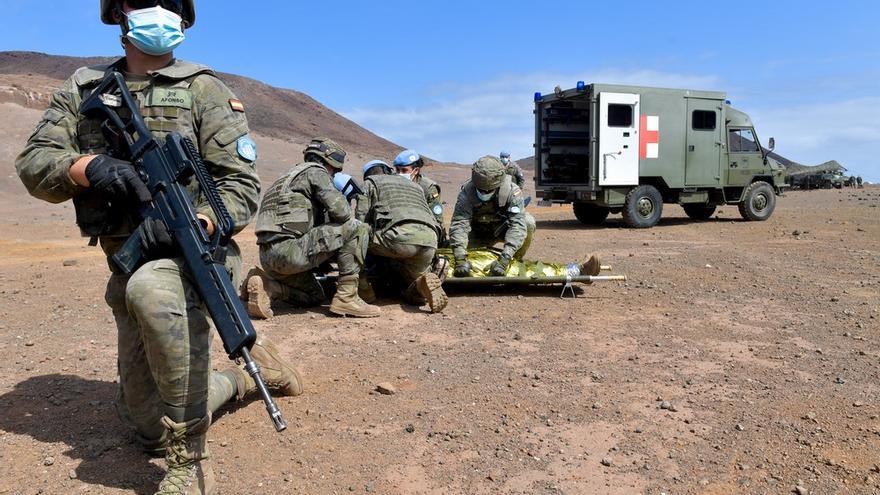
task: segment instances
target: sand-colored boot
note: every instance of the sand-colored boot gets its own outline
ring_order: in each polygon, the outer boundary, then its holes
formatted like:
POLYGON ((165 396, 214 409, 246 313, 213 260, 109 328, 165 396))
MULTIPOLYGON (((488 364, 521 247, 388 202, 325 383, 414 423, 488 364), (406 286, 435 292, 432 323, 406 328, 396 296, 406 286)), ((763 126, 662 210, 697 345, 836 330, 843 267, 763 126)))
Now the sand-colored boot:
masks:
POLYGON ((376 301, 377 297, 371 284, 369 280, 363 272, 359 275, 358 288, 358 295, 365 303, 371 304, 376 301))
MULTIPOLYGON (((265 336, 261 336, 250 350, 252 358, 259 366, 263 380, 268 388, 284 396, 297 396, 303 393, 303 380, 299 372, 283 359, 275 346, 265 336)), ((236 398, 240 400, 252 392, 257 390, 254 380, 242 367, 236 367, 231 370, 234 374, 237 389, 236 398)))
POLYGON ((381 314, 379 308, 363 301, 358 295, 358 283, 359 277, 357 274, 340 276, 337 282, 337 290, 331 303, 330 308, 331 313, 343 316, 364 317, 377 317, 381 314))
POLYGON ((204 417, 180 423, 175 422, 166 416, 161 419, 162 423, 167 429, 169 433, 168 446, 166 452, 167 471, 157 490, 156 495, 209 495, 215 493, 215 483, 214 474, 209 461, 206 433, 211 422, 211 417, 209 413, 204 417))
POLYGON ((255 267, 249 271, 244 283, 245 290, 242 291, 246 296, 245 300, 248 314, 253 318, 267 319, 273 317, 274 313, 271 307, 271 302, 273 298, 277 298, 281 291, 280 284, 268 277, 262 269, 255 267))
POLYGON ((441 284, 445 282, 448 272, 450 264, 448 258, 444 256, 436 256, 433 261, 432 265, 431 270, 439 279, 441 284))
POLYGON ((592 255, 588 260, 580 265, 580 275, 590 275, 592 276, 599 275, 601 271, 601 264, 599 259, 596 255, 592 255))
POLYGON ((448 303, 448 298, 442 287, 442 283, 438 276, 431 272, 426 272, 414 281, 418 293, 427 301, 432 313, 441 313, 448 303))

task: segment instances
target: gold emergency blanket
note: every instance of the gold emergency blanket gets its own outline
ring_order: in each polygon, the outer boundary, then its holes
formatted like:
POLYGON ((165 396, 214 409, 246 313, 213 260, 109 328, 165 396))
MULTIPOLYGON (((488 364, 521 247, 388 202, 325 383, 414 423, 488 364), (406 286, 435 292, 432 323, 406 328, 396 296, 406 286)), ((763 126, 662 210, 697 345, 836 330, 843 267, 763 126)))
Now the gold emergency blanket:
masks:
MULTIPOLYGON (((540 261, 521 260, 523 261, 511 260, 505 275, 507 277, 551 277, 573 275, 579 275, 578 263, 547 263, 540 261)), ((471 277, 481 277, 488 276, 488 272, 491 265, 501 254, 501 249, 495 248, 468 249, 468 261, 472 264, 471 277)), ((436 255, 446 257, 450 263, 447 272, 448 277, 453 277, 454 265, 454 257, 451 248, 441 248, 437 250, 436 255)))

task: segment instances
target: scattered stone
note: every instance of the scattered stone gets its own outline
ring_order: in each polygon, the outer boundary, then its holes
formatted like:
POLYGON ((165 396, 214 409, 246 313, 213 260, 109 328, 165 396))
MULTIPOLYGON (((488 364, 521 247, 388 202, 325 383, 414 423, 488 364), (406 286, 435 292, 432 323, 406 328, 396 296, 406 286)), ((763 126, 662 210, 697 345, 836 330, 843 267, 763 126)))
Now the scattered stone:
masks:
POLYGON ((795 493, 798 495, 808 495, 808 490, 804 487, 800 485, 798 485, 793 489, 793 493, 795 493))
POLYGON ((609 467, 613 465, 613 459, 610 457, 605 457, 601 459, 600 463, 604 466, 609 467))
POLYGON ((70 469, 68 473, 69 478, 72 479, 77 479, 77 474, 75 470, 74 469, 70 469))
POLYGON ((386 382, 382 382, 377 385, 376 389, 380 394, 387 395, 394 395, 397 391, 395 386, 390 383, 386 382))
POLYGON ((415 430, 415 428, 413 424, 409 424, 405 427, 405 431, 408 433, 413 433, 415 430))
POLYGON ((739 431, 744 431, 745 429, 742 424, 737 424, 735 427, 736 430, 739 431))
POLYGON ((672 406, 672 404, 668 401, 665 400, 660 403, 659 408, 663 410, 669 410, 672 406))
POLYGON ((365 486, 365 491, 368 492, 373 492, 374 488, 374 483, 372 482, 367 482, 365 486))
POLYGON ((35 345, 36 344, 32 341, 28 341, 23 344, 27 347, 31 347, 35 345))
POLYGON ((55 460, 53 457, 49 456, 45 458, 44 457, 43 464, 45 466, 51 466, 54 464, 55 460))

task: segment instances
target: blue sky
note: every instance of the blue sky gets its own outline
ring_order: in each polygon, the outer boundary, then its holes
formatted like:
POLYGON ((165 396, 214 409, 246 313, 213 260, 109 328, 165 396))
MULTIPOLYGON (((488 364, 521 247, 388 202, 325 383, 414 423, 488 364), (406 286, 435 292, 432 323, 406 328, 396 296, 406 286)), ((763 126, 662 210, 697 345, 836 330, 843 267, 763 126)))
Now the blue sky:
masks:
MULTIPOLYGON (((555 85, 572 88, 577 80, 723 90, 735 106, 752 115, 760 138, 776 137, 778 153, 808 165, 836 158, 853 172, 880 182, 880 45, 876 41, 880 1, 803 2, 786 0, 773 2, 605 2, 447 1, 315 2, 268 0, 254 1, 203 0, 197 4, 199 18, 177 55, 280 86, 303 91, 382 136, 442 160, 471 162, 481 155, 509 148, 517 158, 532 154, 532 92, 550 92, 555 85)), ((117 31, 98 22, 98 0, 4 0, 5 27, 0 33, 0 50, 30 50, 69 55, 118 55, 117 31)))

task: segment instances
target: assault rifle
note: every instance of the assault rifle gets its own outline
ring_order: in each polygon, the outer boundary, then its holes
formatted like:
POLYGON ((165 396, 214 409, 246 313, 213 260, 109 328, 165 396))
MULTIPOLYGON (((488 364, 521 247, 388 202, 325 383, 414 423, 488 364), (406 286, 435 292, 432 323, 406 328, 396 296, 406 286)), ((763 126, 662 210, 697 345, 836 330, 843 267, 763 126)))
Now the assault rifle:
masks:
MULTIPOLYGON (((286 429, 286 423, 263 381, 259 367, 251 357, 250 350, 256 340, 256 332, 240 300, 224 265, 228 243, 234 231, 234 223, 219 194, 216 186, 193 142, 172 131, 162 144, 148 129, 137 104, 119 72, 111 70, 79 108, 82 114, 103 120, 102 129, 115 158, 130 160, 152 195, 152 201, 141 207, 140 215, 164 222, 220 335, 224 348, 230 359, 243 361, 245 370, 252 376, 276 430, 280 432, 286 429), (215 232, 210 236, 197 217, 185 186, 194 178, 207 199, 216 219, 215 232), (120 117, 118 109, 125 109, 132 115, 127 121, 120 117)), ((113 257, 113 261, 124 273, 132 273, 146 261, 141 245, 140 234, 134 233, 113 257)))

